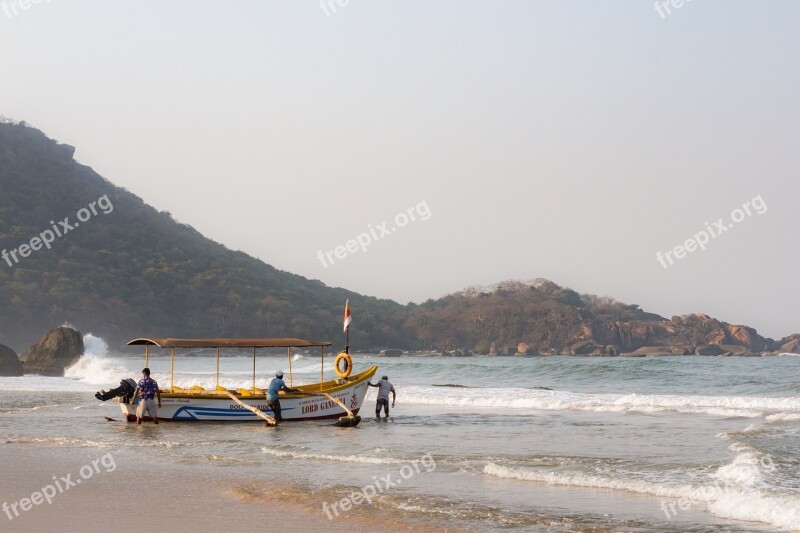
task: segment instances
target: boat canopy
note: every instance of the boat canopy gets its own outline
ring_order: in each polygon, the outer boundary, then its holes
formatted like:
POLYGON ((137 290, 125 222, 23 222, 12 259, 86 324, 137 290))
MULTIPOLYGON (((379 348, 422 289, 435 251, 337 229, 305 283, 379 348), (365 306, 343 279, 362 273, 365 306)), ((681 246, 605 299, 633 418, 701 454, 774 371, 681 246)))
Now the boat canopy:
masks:
POLYGON ((243 339, 218 338, 194 339, 156 338, 152 339, 146 338, 133 339, 126 344, 130 346, 138 345, 153 346, 160 348, 298 348, 331 346, 332 342, 327 341, 314 341, 295 338, 265 338, 243 339))
POLYGON ((128 341, 127 346, 145 346, 145 366, 149 367, 149 346, 171 349, 170 378, 170 387, 174 390, 174 361, 176 348, 216 348, 216 388, 220 389, 219 381, 220 373, 220 348, 245 348, 252 349, 253 357, 253 383, 252 390, 256 393, 256 348, 287 348, 287 352, 290 387, 293 386, 292 363, 292 348, 298 348, 319 347, 321 360, 320 377, 321 387, 324 380, 324 347, 332 345, 330 341, 313 341, 295 338, 260 338, 242 339, 220 338, 192 339, 162 338, 141 338, 128 341))

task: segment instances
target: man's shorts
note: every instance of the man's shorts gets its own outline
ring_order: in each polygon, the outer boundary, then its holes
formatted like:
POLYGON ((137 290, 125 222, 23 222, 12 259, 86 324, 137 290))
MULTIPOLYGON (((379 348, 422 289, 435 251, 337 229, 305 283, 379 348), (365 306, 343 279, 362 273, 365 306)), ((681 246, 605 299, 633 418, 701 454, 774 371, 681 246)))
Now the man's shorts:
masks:
POLYGON ((137 410, 137 417, 140 419, 144 418, 145 414, 149 412, 150 416, 155 420, 157 420, 157 403, 155 399, 145 400, 140 399, 137 410))
POLYGON ((376 413, 379 413, 383 407, 383 409, 388 417, 389 409, 389 400, 387 399, 378 399, 376 403, 376 413))

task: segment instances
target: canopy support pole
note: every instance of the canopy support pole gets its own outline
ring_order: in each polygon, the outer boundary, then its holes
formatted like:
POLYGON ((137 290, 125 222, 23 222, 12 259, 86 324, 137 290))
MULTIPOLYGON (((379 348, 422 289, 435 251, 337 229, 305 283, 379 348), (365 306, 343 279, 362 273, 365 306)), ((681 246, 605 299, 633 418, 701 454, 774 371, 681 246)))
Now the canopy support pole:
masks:
POLYGON ((219 376, 220 354, 220 349, 218 346, 216 349, 216 387, 218 390, 219 386, 219 376))
POLYGON ((145 367, 149 367, 149 344, 146 344, 146 354, 145 363, 145 367))
POLYGON ((171 353, 171 386, 170 390, 172 391, 174 387, 174 364, 175 350, 176 349, 172 348, 171 353))
POLYGON ((256 347, 253 347, 253 385, 252 389, 254 394, 255 394, 256 382, 256 347))
POLYGON ((289 367, 290 387, 294 386, 293 385, 292 368, 291 346, 287 348, 288 363, 289 367))
POLYGON ((321 346, 321 365, 320 386, 320 390, 323 390, 324 386, 323 387, 324 377, 324 347, 321 346))

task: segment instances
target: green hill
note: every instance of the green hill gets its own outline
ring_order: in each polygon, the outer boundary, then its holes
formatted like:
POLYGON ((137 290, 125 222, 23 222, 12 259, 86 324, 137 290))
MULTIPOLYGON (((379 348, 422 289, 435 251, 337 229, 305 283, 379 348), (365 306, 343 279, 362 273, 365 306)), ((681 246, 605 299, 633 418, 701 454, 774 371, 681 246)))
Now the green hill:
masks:
POLYGON ((282 336, 317 337, 338 341, 341 337, 341 317, 346 297, 359 312, 351 332, 360 346, 403 344, 401 331, 406 309, 397 303, 364 296, 283 271, 206 238, 187 225, 176 222, 168 213, 158 212, 137 197, 73 160, 74 149, 47 138, 42 132, 22 124, 0 123, 0 249, 13 250, 50 229, 68 216, 70 225, 76 223, 79 210, 86 207, 93 216, 81 225, 54 239, 50 249, 29 250, 29 256, 0 260, 0 340, 19 351, 36 341, 46 329, 66 321, 105 337, 116 344, 138 335, 167 336, 282 336), (89 204, 107 196, 96 205, 93 214, 89 204))
POLYGON ((473 288, 416 306, 372 298, 283 271, 206 238, 187 225, 176 222, 169 213, 160 212, 73 159, 74 148, 60 144, 30 126, 0 121, 0 342, 22 352, 48 329, 66 322, 106 338, 116 347, 134 336, 213 337, 291 336, 329 339, 340 345, 343 302, 349 297, 355 313, 352 331, 354 349, 368 349, 377 346, 410 349, 460 350, 464 352, 513 354, 520 348, 529 353, 613 354, 643 347, 666 346, 688 351, 707 344, 724 345, 724 351, 800 350, 800 335, 777 341, 761 337, 752 328, 727 324, 704 315, 664 318, 607 298, 580 294, 544 279, 530 282, 508 281, 487 289, 473 288))

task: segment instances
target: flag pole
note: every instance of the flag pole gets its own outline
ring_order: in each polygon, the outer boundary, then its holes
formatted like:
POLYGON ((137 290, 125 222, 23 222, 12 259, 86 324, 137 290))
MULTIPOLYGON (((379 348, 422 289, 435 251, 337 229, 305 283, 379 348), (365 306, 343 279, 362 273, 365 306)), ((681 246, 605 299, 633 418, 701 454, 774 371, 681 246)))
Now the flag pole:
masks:
POLYGON ((345 306, 344 328, 346 335, 346 340, 345 353, 349 355, 349 330, 350 324, 351 318, 350 320, 349 302, 349 298, 347 298, 345 306))

